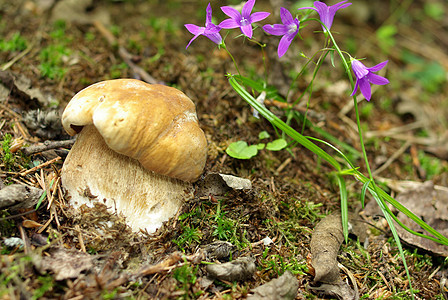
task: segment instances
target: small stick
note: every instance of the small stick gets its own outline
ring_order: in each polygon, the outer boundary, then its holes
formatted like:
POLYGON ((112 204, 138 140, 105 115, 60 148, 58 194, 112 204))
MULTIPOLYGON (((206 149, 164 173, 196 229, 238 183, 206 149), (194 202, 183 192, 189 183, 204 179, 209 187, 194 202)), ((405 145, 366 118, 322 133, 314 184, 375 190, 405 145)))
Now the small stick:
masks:
POLYGON ((78 237, 81 249, 82 252, 86 253, 86 249, 84 244, 81 230, 78 224, 77 226, 76 224, 75 229, 77 232, 78 230, 78 237))
POLYGON ((403 146, 394 153, 382 166, 375 170, 372 174, 375 176, 382 172, 383 171, 397 159, 402 155, 411 144, 412 143, 408 141, 406 142, 405 142, 403 146))
POLYGON ((22 149, 22 153, 27 156, 30 155, 37 153, 59 148, 69 148, 74 144, 75 140, 64 140, 60 141, 45 141, 43 145, 35 145, 27 147, 22 149))
POLYGON ((23 177, 24 176, 44 167, 62 159, 60 156, 57 157, 51 160, 41 164, 37 166, 23 172, 19 173, 19 175, 23 177))
POLYGON ((55 195, 58 189, 57 188, 59 184, 60 180, 60 178, 59 176, 56 180, 56 181, 53 187, 53 193, 52 191, 51 196, 50 198, 47 206, 47 210, 50 209, 51 206, 55 197, 55 195))

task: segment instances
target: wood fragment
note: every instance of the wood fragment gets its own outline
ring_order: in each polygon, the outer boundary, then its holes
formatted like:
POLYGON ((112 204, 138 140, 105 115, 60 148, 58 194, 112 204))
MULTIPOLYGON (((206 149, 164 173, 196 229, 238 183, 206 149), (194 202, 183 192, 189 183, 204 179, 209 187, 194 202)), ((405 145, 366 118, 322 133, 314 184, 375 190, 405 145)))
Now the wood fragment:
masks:
POLYGON ((71 140, 53 141, 45 141, 43 144, 39 145, 34 145, 24 148, 21 150, 23 154, 27 156, 30 155, 54 149, 63 148, 71 148, 76 140, 72 139, 71 140))
POLYGON ((43 192, 43 190, 31 186, 20 184, 11 184, 13 185, 6 186, 0 190, 0 209, 9 208, 13 209, 26 208, 31 208, 37 203, 43 192))

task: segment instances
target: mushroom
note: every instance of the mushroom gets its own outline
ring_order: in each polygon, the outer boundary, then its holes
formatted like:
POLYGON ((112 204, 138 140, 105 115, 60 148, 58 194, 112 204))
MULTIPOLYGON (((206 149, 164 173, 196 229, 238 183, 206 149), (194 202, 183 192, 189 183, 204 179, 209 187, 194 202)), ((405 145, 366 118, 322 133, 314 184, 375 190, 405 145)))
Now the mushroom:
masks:
POLYGON ((61 173, 62 184, 70 198, 69 202, 75 209, 84 204, 92 207, 95 201, 105 204, 109 210, 124 215, 127 224, 135 231, 142 229, 152 233, 171 217, 175 215, 185 200, 193 197, 193 183, 202 174, 206 160, 207 144, 205 136, 198 123, 194 103, 183 93, 175 88, 156 84, 151 85, 135 79, 116 79, 99 82, 88 87, 77 93, 66 106, 62 116, 62 125, 70 136, 78 134, 77 139, 65 160, 61 173))

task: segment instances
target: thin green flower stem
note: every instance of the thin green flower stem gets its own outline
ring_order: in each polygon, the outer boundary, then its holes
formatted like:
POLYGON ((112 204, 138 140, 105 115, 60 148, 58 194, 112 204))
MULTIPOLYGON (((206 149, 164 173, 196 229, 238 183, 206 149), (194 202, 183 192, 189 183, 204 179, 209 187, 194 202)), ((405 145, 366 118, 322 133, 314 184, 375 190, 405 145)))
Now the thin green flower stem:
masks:
POLYGON ((327 56, 329 52, 329 51, 324 52, 326 53, 321 54, 321 55, 318 60, 314 69, 313 76, 311 81, 307 88, 309 95, 307 103, 306 108, 304 119, 302 126, 301 134, 303 134, 305 129, 308 111, 309 110, 309 106, 313 90, 313 84, 319 70, 322 65, 322 63, 327 56))
POLYGON ((264 49, 266 46, 266 44, 262 44, 258 41, 252 38, 248 40, 256 44, 260 47, 262 54, 262 58, 264 71, 265 77, 264 83, 265 87, 267 86, 268 78, 268 74, 266 60, 266 54, 264 49))
POLYGON ((227 48, 224 42, 223 41, 220 45, 220 47, 222 47, 227 53, 231 58, 234 64, 236 70, 239 75, 241 76, 241 73, 240 72, 237 64, 236 61, 231 53, 227 48))

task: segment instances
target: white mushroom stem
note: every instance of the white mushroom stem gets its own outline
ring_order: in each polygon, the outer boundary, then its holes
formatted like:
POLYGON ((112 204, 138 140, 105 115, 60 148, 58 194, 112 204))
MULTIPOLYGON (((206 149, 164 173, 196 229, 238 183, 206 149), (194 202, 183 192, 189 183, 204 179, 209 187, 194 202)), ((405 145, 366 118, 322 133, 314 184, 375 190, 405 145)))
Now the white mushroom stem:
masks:
POLYGON ((126 223, 135 231, 145 229, 151 234, 166 221, 177 213, 184 200, 193 197, 193 189, 192 184, 152 172, 143 168, 137 160, 117 153, 109 148, 102 137, 92 124, 83 128, 64 163, 61 177, 63 185, 71 198, 69 203, 76 208, 84 204, 92 208, 94 202, 104 203, 112 213, 116 212, 123 215, 126 219, 126 223))

